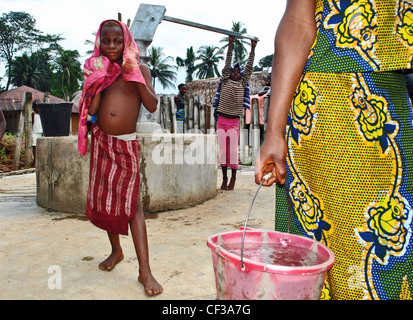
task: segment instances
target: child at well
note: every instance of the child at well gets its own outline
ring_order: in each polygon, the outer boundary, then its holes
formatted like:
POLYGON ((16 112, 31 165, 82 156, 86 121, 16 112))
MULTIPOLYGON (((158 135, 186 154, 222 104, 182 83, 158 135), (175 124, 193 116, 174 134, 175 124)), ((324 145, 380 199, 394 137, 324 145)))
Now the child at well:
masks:
POLYGON ((142 102, 151 113, 156 110, 158 101, 155 91, 151 84, 151 76, 148 67, 139 63, 139 49, 126 25, 116 20, 109 20, 102 23, 97 34, 94 54, 85 64, 84 72, 85 80, 80 109, 81 118, 80 122, 78 146, 81 154, 85 155, 87 151, 87 114, 98 117, 92 128, 92 139, 90 151, 90 179, 86 212, 89 219, 96 226, 107 231, 112 250, 108 258, 99 264, 99 268, 104 271, 112 271, 124 258, 119 235, 128 235, 129 226, 139 263, 139 274, 138 281, 142 283, 146 294, 150 296, 159 294, 164 290, 152 274, 149 262, 148 245, 145 220, 139 196, 139 155, 140 147, 136 132, 136 126, 142 102))
POLYGON ((238 157, 238 148, 240 136, 240 125, 239 120, 244 112, 244 108, 250 108, 250 97, 249 80, 253 70, 253 66, 255 55, 255 48, 257 44, 257 40, 251 40, 251 50, 248 62, 245 71, 239 62, 231 66, 234 37, 230 36, 225 66, 222 75, 215 99, 213 104, 218 115, 217 124, 217 129, 218 143, 220 151, 220 164, 222 169, 223 179, 221 190, 234 190, 236 179, 236 173, 239 168, 238 157), (228 177, 227 172, 229 166, 232 170, 232 175, 228 185, 228 177))

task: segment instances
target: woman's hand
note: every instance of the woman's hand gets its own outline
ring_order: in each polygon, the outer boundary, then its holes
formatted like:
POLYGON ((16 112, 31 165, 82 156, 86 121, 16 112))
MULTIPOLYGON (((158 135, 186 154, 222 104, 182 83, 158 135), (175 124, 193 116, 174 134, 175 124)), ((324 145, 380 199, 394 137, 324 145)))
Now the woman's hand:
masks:
POLYGON ((263 186, 270 186, 276 183, 285 184, 286 174, 286 166, 287 146, 286 141, 284 136, 276 136, 266 137, 266 138, 260 150, 259 156, 257 157, 255 165, 256 171, 255 179, 257 184, 261 184, 264 178, 268 173, 272 173, 272 177, 263 183, 263 186))

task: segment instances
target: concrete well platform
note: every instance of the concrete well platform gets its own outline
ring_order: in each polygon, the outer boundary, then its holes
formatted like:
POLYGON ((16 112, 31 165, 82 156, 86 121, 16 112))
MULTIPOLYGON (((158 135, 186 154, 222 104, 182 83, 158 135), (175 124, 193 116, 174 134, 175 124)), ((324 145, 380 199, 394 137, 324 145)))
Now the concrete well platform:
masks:
MULTIPOLYGON (((202 203, 216 196, 217 172, 217 140, 215 135, 189 134, 172 135, 156 133, 152 134, 140 134, 141 150, 140 159, 141 181, 140 194, 144 211, 148 213, 179 209, 202 203)), ((77 136, 63 137, 40 138, 37 143, 37 202, 40 207, 60 212, 77 214, 85 212, 89 179, 89 150, 86 156, 82 156, 77 149, 77 136)))

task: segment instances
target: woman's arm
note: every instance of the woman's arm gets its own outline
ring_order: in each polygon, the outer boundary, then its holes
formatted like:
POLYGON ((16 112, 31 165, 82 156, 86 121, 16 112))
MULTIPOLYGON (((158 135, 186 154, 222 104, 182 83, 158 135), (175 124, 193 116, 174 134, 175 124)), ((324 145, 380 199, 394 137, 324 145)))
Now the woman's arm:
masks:
POLYGON ((272 172, 273 177, 263 184, 269 186, 276 182, 281 184, 285 184, 287 147, 285 136, 286 125, 290 108, 296 88, 301 78, 312 46, 316 36, 315 5, 315 0, 288 0, 286 10, 278 28, 275 39, 275 48, 271 87, 271 98, 268 119, 268 123, 264 142, 261 148, 260 155, 256 161, 256 183, 260 184, 267 173, 272 172))
POLYGON ((147 85, 145 86, 144 84, 138 83, 138 88, 140 96, 142 100, 142 102, 147 110, 152 113, 156 111, 157 110, 158 102, 158 98, 156 94, 155 90, 152 85, 152 77, 149 68, 145 65, 141 65, 140 67, 142 74, 144 77, 147 85))

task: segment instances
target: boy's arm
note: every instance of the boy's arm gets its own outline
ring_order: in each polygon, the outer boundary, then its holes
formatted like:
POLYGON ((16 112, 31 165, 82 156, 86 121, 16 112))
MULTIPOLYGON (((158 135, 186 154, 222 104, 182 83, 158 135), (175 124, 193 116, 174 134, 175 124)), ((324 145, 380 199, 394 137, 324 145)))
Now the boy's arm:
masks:
POLYGON ((225 78, 229 78, 230 76, 230 72, 232 63, 233 43, 235 39, 233 38, 235 37, 229 37, 229 42, 227 55, 225 65, 222 73, 222 77, 225 78))
POLYGON ((255 49, 257 45, 257 41, 253 40, 251 40, 251 51, 250 53, 248 62, 245 68, 244 73, 242 78, 244 86, 245 85, 247 85, 251 76, 253 71, 253 67, 255 56, 255 49))
POLYGON ((151 74, 149 68, 145 65, 141 65, 140 67, 141 71, 146 83, 146 87, 143 83, 138 83, 138 89, 142 102, 147 110, 152 113, 156 111, 157 110, 158 102, 158 98, 156 94, 155 90, 152 85, 152 79, 151 74))
POLYGON ((94 96, 89 107, 89 108, 88 112, 90 116, 95 116, 97 113, 100 105, 101 97, 101 92, 100 92, 94 96))
POLYGON ((6 125, 6 121, 3 114, 2 110, 0 110, 0 141, 2 140, 4 133, 5 135, 6 125))

